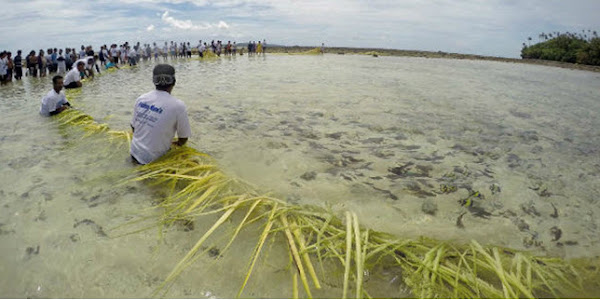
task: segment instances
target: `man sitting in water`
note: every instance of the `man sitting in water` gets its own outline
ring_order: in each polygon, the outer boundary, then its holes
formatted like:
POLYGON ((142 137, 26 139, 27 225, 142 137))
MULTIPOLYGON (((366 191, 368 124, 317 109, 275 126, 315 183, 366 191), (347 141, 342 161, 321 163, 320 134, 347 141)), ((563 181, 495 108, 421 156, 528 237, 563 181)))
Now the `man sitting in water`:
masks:
POLYGON ((50 116, 58 114, 66 109, 70 107, 70 103, 66 99, 65 94, 61 92, 63 85, 63 77, 59 75, 55 75, 52 80, 53 84, 53 89, 49 92, 42 98, 41 103, 40 114, 44 116, 50 116))
POLYGON ((183 146, 191 135, 191 131, 185 104, 180 100, 172 96, 171 93, 176 82, 175 75, 175 70, 171 65, 165 64, 158 64, 153 71, 153 80, 156 90, 150 92, 140 96, 135 102, 133 115, 131 125, 133 132, 130 153, 135 162, 142 164, 150 163, 165 154, 170 149, 171 144, 183 146), (178 139, 176 142, 172 142, 176 132, 178 139))
POLYGON ((81 79, 81 78, 83 71, 84 73, 85 63, 81 61, 76 64, 76 68, 71 69, 66 75, 64 79, 64 85, 65 89, 78 88, 82 86, 81 79))

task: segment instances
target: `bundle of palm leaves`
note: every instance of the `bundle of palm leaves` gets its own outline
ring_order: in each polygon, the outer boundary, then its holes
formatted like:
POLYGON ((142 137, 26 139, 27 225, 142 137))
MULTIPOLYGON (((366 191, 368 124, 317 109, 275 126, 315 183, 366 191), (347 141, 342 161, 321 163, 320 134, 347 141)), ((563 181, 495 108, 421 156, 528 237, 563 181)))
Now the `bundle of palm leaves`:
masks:
MULTIPOLYGON (((312 297, 312 289, 321 289, 321 284, 315 268, 316 261, 322 270, 325 263, 330 268, 335 265, 344 270, 343 298, 347 297, 351 285, 357 298, 370 297, 369 291, 363 287, 363 276, 382 266, 401 268, 404 284, 409 287, 414 297, 431 298, 515 298, 559 297, 576 294, 583 289, 583 279, 575 267, 562 259, 541 257, 497 247, 483 247, 474 240, 468 245, 456 245, 424 238, 417 240, 399 239, 390 235, 361 228, 355 214, 348 212, 340 219, 330 212, 314 207, 294 206, 275 198, 258 194, 248 184, 227 178, 217 167, 214 161, 207 155, 187 147, 181 147, 173 150, 157 161, 139 168, 137 174, 128 180, 143 181, 168 187, 168 196, 156 206, 163 212, 156 226, 168 226, 178 221, 195 219, 207 215, 219 214, 219 219, 202 237, 168 276, 161 288, 168 286, 181 272, 198 258, 197 252, 201 250, 204 243, 235 212, 244 214, 221 254, 226 251, 244 227, 252 223, 260 223, 263 229, 252 256, 245 281, 241 285, 238 297, 244 289, 267 239, 272 238, 286 241, 306 297, 312 297)), ((298 296, 298 290, 294 288, 294 296, 298 296)))

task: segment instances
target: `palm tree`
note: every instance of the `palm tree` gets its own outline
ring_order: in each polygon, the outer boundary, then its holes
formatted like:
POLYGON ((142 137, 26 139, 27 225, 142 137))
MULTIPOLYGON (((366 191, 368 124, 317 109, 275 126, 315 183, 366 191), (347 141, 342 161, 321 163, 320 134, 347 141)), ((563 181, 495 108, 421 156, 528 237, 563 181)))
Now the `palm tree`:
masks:
POLYGON ((529 46, 530 46, 532 38, 530 37, 528 37, 529 46))

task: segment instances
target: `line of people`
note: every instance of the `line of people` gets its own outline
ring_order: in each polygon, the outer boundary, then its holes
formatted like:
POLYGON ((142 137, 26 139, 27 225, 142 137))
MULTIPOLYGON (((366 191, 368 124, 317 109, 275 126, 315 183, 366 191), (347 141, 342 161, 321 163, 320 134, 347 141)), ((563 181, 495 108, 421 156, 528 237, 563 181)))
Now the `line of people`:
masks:
MULTIPOLYGON (((73 69, 76 61, 85 59, 85 69, 92 71, 81 76, 93 76, 92 66, 99 73, 100 67, 109 68, 116 67, 120 64, 134 66, 141 60, 149 60, 153 58, 157 62, 161 57, 165 62, 169 57, 173 59, 191 57, 195 51, 199 57, 204 57, 208 50, 218 56, 243 55, 244 47, 238 47, 237 43, 229 41, 225 44, 219 40, 212 40, 209 44, 200 40, 197 45, 193 46, 188 42, 177 43, 171 40, 170 44, 165 41, 163 46, 159 47, 156 42, 142 45, 138 42, 133 47, 127 42, 120 45, 114 44, 101 46, 97 54, 92 47, 82 45, 79 51, 74 48, 59 49, 55 48, 49 48, 45 52, 42 48, 37 52, 32 50, 24 58, 21 50, 17 50, 17 55, 12 59, 12 52, 4 51, 0 53, 0 83, 5 84, 15 79, 20 81, 23 76, 44 77, 53 73, 64 75, 69 71, 73 69), (89 62, 90 57, 94 62, 89 62)), ((248 55, 258 55, 265 54, 267 49, 267 42, 263 41, 248 41, 247 50, 248 55)))

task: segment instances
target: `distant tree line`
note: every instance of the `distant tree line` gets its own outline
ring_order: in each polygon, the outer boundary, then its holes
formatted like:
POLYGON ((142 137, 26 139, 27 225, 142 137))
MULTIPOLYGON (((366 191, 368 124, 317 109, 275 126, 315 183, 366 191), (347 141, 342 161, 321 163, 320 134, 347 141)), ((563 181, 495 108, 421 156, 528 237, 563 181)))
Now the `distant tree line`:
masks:
POLYGON ((548 33, 542 33, 538 35, 539 41, 537 44, 531 45, 532 38, 528 36, 528 43, 523 43, 521 54, 522 59, 537 59, 558 61, 583 64, 592 65, 600 65, 600 39, 596 31, 584 30, 580 33, 573 33, 569 32, 563 33, 558 32, 548 33))

